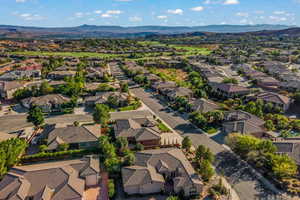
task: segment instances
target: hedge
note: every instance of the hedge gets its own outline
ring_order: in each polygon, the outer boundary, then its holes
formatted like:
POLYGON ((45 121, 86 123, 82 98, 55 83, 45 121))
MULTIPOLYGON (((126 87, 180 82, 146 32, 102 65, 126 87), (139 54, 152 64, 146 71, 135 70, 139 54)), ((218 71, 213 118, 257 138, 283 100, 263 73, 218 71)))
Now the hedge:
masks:
POLYGON ((95 149, 87 149, 71 150, 55 152, 43 152, 31 155, 23 156, 21 159, 21 163, 28 163, 42 161, 54 160, 65 159, 76 158, 84 156, 82 155, 92 154, 96 154, 99 152, 97 148, 93 148, 95 149))

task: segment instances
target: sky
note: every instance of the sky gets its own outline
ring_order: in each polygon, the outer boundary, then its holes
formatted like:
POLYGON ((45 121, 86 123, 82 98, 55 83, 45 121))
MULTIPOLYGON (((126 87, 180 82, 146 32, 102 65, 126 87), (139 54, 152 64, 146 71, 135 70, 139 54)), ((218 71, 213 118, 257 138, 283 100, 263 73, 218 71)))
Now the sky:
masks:
POLYGON ((130 26, 153 25, 176 26, 198 26, 216 24, 276 24, 295 25, 300 26, 300 0, 0 0, 0 24, 13 25, 33 26, 56 27, 65 27, 78 26, 83 24, 96 25, 111 25, 130 26))

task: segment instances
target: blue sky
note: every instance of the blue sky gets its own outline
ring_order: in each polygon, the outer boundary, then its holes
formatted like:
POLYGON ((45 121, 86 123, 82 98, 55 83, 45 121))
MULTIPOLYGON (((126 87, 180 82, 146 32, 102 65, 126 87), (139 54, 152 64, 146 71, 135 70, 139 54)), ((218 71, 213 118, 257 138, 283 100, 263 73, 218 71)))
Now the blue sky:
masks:
POLYGON ((217 24, 277 24, 300 25, 300 0, 1 0, 2 6, 0 6, 0 24, 35 26, 57 27, 66 26, 75 26, 84 24, 103 25, 118 25, 127 26, 150 25, 191 26, 217 24))

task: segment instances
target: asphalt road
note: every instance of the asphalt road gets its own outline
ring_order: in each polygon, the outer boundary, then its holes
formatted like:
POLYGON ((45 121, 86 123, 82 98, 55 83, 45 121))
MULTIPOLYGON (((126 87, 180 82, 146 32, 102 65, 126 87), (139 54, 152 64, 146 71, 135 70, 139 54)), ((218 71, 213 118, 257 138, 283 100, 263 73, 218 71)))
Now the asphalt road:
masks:
MULTIPOLYGON (((217 169, 218 173, 222 173, 235 190, 239 196, 241 200, 267 199, 267 195, 268 196, 272 194, 271 190, 266 188, 266 185, 261 184, 261 180, 264 180, 264 178, 259 176, 253 172, 249 165, 237 158, 233 153, 229 151, 223 146, 214 141, 204 134, 202 134, 200 130, 196 128, 187 121, 181 117, 170 111, 163 102, 157 99, 155 95, 151 94, 150 92, 146 92, 141 88, 131 89, 131 91, 134 95, 140 98, 143 102, 172 128, 180 134, 184 136, 189 136, 192 140, 194 146, 203 145, 210 148, 212 152, 216 155, 216 161, 215 165, 217 169)), ((272 184, 267 186, 272 188, 272 184)))

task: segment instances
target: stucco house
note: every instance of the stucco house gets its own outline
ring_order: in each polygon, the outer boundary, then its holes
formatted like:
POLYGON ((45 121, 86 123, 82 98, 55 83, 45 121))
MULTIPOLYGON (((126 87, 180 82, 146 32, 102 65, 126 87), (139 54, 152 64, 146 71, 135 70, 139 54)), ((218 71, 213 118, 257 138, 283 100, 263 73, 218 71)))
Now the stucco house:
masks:
POLYGON ((114 97, 117 98, 119 106, 125 106, 129 104, 129 95, 128 93, 118 92, 99 92, 94 96, 90 96, 85 98, 84 101, 85 105, 88 106, 93 106, 96 104, 102 104, 107 103, 107 102, 110 97, 114 97))
POLYGON ((241 97, 242 96, 250 94, 251 90, 248 88, 241 86, 233 84, 221 83, 219 84, 217 84, 212 87, 213 92, 217 93, 217 94, 227 98, 241 97))
POLYGON ((38 97, 33 97, 27 98, 22 100, 21 103, 24 107, 28 109, 32 106, 37 106, 41 108, 43 112, 52 112, 61 111, 62 109, 62 105, 66 103, 70 102, 70 98, 68 98, 59 94, 48 94, 50 95, 46 95, 38 97))
POLYGON ((197 111, 202 113, 206 113, 212 111, 220 109, 221 107, 214 102, 208 99, 200 98, 202 99, 193 99, 189 102, 192 107, 191 106, 192 111, 197 111))
POLYGON ((19 81, 0 81, 0 97, 6 99, 12 99, 13 97, 14 92, 15 92, 19 89, 24 88, 24 83, 19 81))
POLYGON ((271 92, 263 92, 253 95, 247 97, 248 100, 262 100, 265 104, 270 103, 274 105, 272 106, 278 107, 284 111, 284 112, 288 110, 292 102, 292 99, 288 97, 277 93, 271 92))
POLYGON ((74 77, 76 75, 76 71, 54 71, 50 72, 47 76, 47 78, 55 80, 63 80, 68 77, 74 77))
POLYGON ((61 144, 69 144, 70 148, 73 149, 83 149, 96 147, 98 144, 98 139, 101 135, 101 127, 98 125, 75 126, 64 126, 66 125, 61 126, 58 124, 54 125, 50 125, 44 129, 41 139, 44 138, 46 139, 48 148, 46 149, 49 151, 54 151, 58 149, 61 144))
POLYGON ((6 174, 0 183, 0 199, 21 200, 61 200, 66 199, 79 200, 83 200, 86 188, 93 186, 98 185, 100 177, 100 170, 98 156, 87 156, 81 159, 60 161, 59 161, 20 166, 16 166, 11 169, 7 175, 6 174))
POLYGON ((222 125, 222 128, 225 133, 233 133, 250 134, 255 136, 259 136, 265 132, 264 126, 265 122, 265 121, 251 114, 244 111, 238 110, 236 111, 230 111, 226 113, 225 112, 225 117, 224 121, 222 125))
POLYGON ((149 117, 145 118, 141 118, 123 119, 119 119, 115 121, 114 127, 115 137, 123 137, 127 139, 130 145, 134 145, 138 143, 142 144, 145 148, 151 148, 160 146, 161 136, 161 132, 156 125, 157 125, 157 122, 153 119, 149 117))
POLYGON ((178 97, 184 97, 188 99, 191 99, 193 96, 193 91, 191 89, 182 87, 175 87, 177 88, 173 88, 165 90, 164 93, 168 99, 172 101, 176 99, 178 97))
POLYGON ((130 195, 137 194, 143 195, 164 192, 162 191, 179 194, 182 190, 185 196, 190 196, 197 195, 201 193, 203 189, 203 183, 201 179, 187 159, 181 150, 176 148, 167 148, 163 149, 147 150, 136 153, 136 160, 134 165, 122 168, 122 173, 123 187, 125 192, 130 195))

